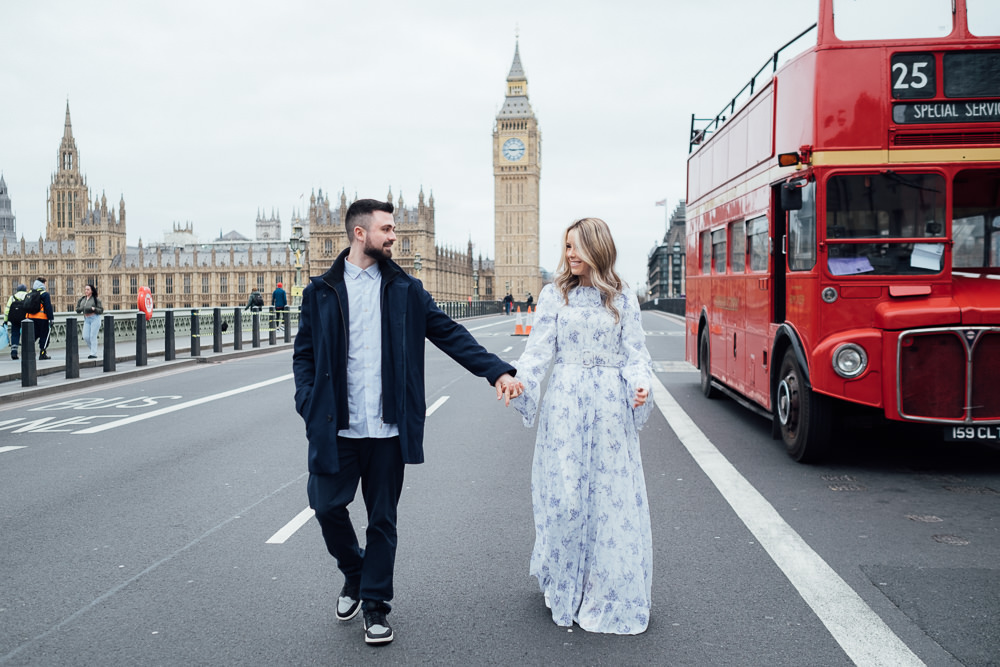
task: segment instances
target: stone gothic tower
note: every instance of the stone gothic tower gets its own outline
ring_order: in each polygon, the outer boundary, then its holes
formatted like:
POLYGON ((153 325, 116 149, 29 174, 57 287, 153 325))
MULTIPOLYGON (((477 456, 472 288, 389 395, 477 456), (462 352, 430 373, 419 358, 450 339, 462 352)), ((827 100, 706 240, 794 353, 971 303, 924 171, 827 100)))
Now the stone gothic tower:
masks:
POLYGON ((262 212, 258 209, 256 221, 256 240, 260 241, 281 240, 281 227, 280 214, 278 214, 272 209, 270 216, 268 217, 266 211, 262 212))
POLYGON ((48 215, 46 231, 46 238, 51 241, 58 240, 71 240, 75 238, 76 227, 85 216, 88 204, 89 192, 85 177, 81 173, 79 156, 72 131, 69 105, 67 101, 63 136, 57 158, 57 170, 53 173, 48 195, 48 215))
POLYGON ((539 266, 540 262, 539 191, 541 160, 541 135, 528 98, 527 79, 520 60, 518 43, 516 47, 512 65, 507 77, 505 101, 496 119, 493 132, 493 157, 495 184, 495 289, 502 295, 508 289, 517 301, 526 299, 529 292, 537 299, 542 283, 539 266))
POLYGON ((15 217, 12 211, 12 206, 8 191, 7 185, 2 174, 0 174, 0 241, 6 240, 10 243, 16 242, 16 236, 15 217))

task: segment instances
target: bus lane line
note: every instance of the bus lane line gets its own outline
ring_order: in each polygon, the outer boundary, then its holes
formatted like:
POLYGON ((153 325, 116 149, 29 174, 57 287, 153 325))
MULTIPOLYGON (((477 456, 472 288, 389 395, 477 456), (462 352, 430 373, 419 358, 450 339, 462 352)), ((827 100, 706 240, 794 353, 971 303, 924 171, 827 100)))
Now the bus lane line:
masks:
POLYGON ((291 379, 294 375, 290 373, 285 375, 242 387, 211 395, 141 414, 132 416, 74 432, 75 435, 100 433, 104 431, 171 413, 180 410, 251 391, 280 382, 291 379))
POLYGON ((654 402, 678 438, 713 484, 852 661, 862 667, 878 665, 915 666, 924 664, 844 580, 821 558, 747 479, 743 477, 697 426, 658 379, 653 377, 654 402))
POLYGON ((27 446, 4 446, 0 448, 0 453, 3 453, 13 451, 24 448, 27 446))
MULTIPOLYGON (((308 507, 286 524, 267 540, 265 544, 283 544, 298 530, 303 526, 316 514, 312 508, 308 507)), ((446 395, 438 398, 431 406, 426 409, 425 416, 429 417, 434 412, 451 397, 446 395)))

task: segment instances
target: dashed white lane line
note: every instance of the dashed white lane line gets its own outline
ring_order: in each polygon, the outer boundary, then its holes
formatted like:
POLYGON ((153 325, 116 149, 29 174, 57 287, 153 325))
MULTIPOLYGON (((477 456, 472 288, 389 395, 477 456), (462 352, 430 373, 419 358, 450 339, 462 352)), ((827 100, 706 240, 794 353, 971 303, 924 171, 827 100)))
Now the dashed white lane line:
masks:
POLYGON ((0 447, 0 453, 2 453, 16 450, 21 449, 26 447, 24 446, 2 446, 4 447, 0 447))
MULTIPOLYGON (((310 520, 315 514, 313 509, 307 507, 267 540, 265 544, 282 544, 286 541, 298 530, 310 520)), ((426 410, 425 415, 428 417, 444 404, 451 397, 446 395, 440 397, 430 406, 426 410)))
POLYGON ((862 667, 881 665, 912 666, 924 664, 841 577, 830 567, 780 515, 777 511, 736 469, 711 442, 684 411, 658 379, 654 377, 653 387, 655 403, 680 441, 783 573, 854 663, 862 667))

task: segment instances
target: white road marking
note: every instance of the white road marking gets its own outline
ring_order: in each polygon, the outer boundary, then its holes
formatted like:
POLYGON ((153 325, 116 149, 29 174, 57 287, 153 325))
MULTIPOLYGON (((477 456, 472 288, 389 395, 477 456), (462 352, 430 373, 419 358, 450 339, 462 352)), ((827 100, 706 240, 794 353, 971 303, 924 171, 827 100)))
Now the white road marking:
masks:
POLYGON ((429 417, 451 397, 448 396, 442 396, 431 405, 426 411, 425 416, 429 417))
POLYGON ((26 447, 24 446, 3 446, 5 447, 0 447, 0 453, 2 453, 16 450, 21 449, 26 447))
POLYGON ((509 346, 503 350, 502 353, 504 353, 508 352, 514 348, 511 346, 509 346))
POLYGON ((907 666, 925 665, 841 577, 787 524, 776 510, 736 469, 718 450, 683 410, 658 379, 653 377, 655 403, 681 442, 739 517, 760 543, 852 661, 862 667, 878 665, 907 666))
MULTIPOLYGON (((266 544, 282 544, 288 540, 294 533, 309 521, 315 514, 313 509, 307 507, 266 541, 266 544)), ((435 401, 431 406, 427 408, 425 415, 429 417, 434 412, 450 398, 450 396, 442 396, 435 401)))
POLYGON ((75 432, 74 434, 91 434, 134 423, 180 410, 247 392, 293 378, 292 373, 281 376, 246 386, 207 396, 157 410, 117 420, 75 432))
POLYGON ((282 544, 290 538, 295 532, 309 521, 315 514, 312 508, 307 507, 266 541, 267 544, 282 544))

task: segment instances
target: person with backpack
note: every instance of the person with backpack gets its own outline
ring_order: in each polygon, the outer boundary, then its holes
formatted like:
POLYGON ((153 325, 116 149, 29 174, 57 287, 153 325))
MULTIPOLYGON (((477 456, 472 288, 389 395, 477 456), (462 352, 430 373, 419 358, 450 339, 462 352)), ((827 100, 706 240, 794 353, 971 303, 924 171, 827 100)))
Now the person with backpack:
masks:
POLYGON ((4 312, 4 325, 9 327, 9 336, 11 351, 11 360, 18 360, 18 347, 20 340, 21 328, 21 324, 26 314, 23 301, 27 293, 27 287, 23 284, 19 284, 8 300, 4 312))
POLYGON ((50 336, 50 322, 55 318, 50 296, 46 289, 47 278, 40 276, 35 280, 31 291, 27 292, 24 301, 26 317, 33 320, 34 324, 35 339, 40 349, 38 360, 48 360, 52 359, 47 353, 50 336))
POLYGON ((244 309, 253 312, 260 312, 264 305, 264 300, 257 288, 253 288, 248 300, 247 304, 244 309))
POLYGON ((101 320, 100 316, 104 311, 103 305, 98 297, 97 288, 92 284, 87 284, 84 288, 84 295, 77 301, 76 312, 84 315, 83 337, 89 348, 89 359, 96 359, 98 336, 101 326, 101 320))
POLYGON ((282 283, 278 281, 276 289, 272 292, 272 304, 276 311, 282 311, 286 309, 287 305, 287 295, 282 283))

